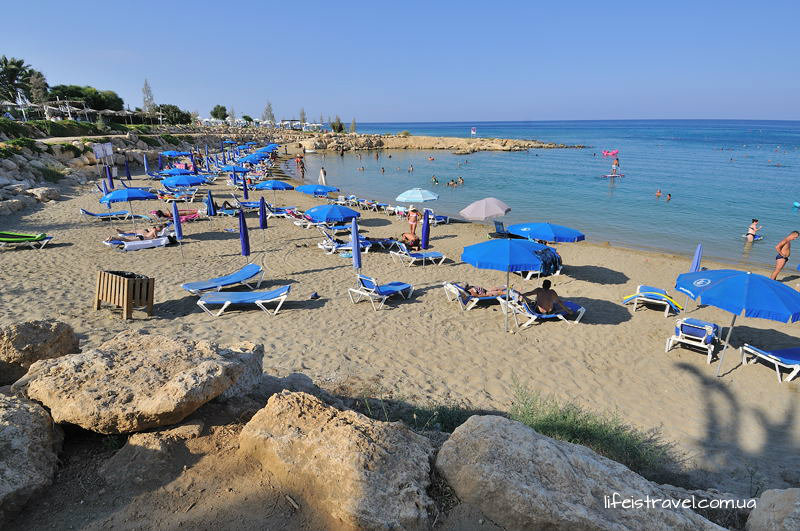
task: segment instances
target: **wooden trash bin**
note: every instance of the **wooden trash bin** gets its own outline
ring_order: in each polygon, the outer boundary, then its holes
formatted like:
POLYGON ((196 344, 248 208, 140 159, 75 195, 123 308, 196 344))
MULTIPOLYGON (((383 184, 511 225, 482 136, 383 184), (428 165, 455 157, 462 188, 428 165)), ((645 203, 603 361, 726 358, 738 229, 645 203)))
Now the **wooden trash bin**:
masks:
POLYGON ((122 308, 123 319, 131 319, 133 308, 140 308, 145 310, 148 316, 152 315, 154 294, 154 279, 134 273, 121 271, 98 271, 94 304, 95 310, 100 310, 102 301, 122 308))

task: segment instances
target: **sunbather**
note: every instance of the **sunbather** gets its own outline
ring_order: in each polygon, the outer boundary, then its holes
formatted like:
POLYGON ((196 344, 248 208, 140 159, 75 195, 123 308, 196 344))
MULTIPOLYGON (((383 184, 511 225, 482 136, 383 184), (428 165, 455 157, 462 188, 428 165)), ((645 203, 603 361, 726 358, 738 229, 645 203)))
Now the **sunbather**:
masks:
POLYGON ((551 289, 551 284, 550 280, 543 280, 542 287, 534 289, 532 293, 535 297, 535 304, 538 311, 545 314, 550 314, 557 306, 568 313, 573 313, 561 300, 556 292, 551 289))
POLYGON ((469 284, 465 284, 464 289, 466 291, 471 295, 475 297, 493 297, 503 295, 505 295, 506 290, 505 286, 500 286, 494 287, 487 289, 477 286, 470 286, 469 284))
POLYGON ((417 251, 421 250, 421 241, 419 237, 412 233, 406 232, 401 235, 400 241, 405 244, 408 248, 412 250, 417 251))
POLYGON ((123 235, 119 234, 108 238, 104 241, 110 242, 111 241, 125 241, 150 240, 159 237, 159 233, 164 229, 165 225, 156 225, 147 229, 137 230, 131 235, 123 235))

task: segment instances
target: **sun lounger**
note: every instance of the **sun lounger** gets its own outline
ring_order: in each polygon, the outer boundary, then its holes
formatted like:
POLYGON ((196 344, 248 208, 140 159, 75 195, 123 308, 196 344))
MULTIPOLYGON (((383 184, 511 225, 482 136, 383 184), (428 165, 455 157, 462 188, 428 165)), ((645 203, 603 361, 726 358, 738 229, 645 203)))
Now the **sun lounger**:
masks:
POLYGON ((719 325, 701 320, 690 318, 685 318, 676 320, 675 330, 674 335, 667 339, 665 352, 669 352, 674 345, 679 343, 699 348, 707 351, 707 363, 710 364, 712 360, 715 347, 718 341, 720 330, 719 325))
POLYGON ((268 303, 277 302, 277 306, 271 315, 277 315, 287 297, 291 287, 289 284, 273 290, 260 292, 256 291, 252 292, 213 292, 204 294, 196 303, 207 313, 215 317, 219 316, 231 305, 243 305, 254 304, 266 313, 270 315, 270 311, 264 306, 268 303), (223 305, 215 315, 208 309, 207 305, 223 305))
POLYGON ((103 221, 116 220, 126 220, 134 217, 138 219, 142 218, 149 219, 145 216, 137 215, 132 216, 130 212, 126 210, 102 213, 93 213, 81 208, 80 209, 80 214, 84 217, 90 219, 98 219, 103 221))
POLYGON ((498 296, 475 296, 470 294, 464 287, 459 284, 450 282, 444 282, 443 287, 446 295, 449 301, 458 301, 462 310, 467 311, 473 308, 478 304, 484 302, 489 302, 494 303, 498 301, 498 296))
MULTIPOLYGON (((555 311, 555 309, 548 313, 539 312, 534 303, 528 303, 520 297, 518 293, 512 291, 508 305, 516 324, 523 329, 546 320, 557 319, 573 324, 579 323, 585 313, 585 308, 573 302, 566 300, 561 300, 562 304, 570 311, 563 310, 555 311), (526 317, 528 320, 520 325, 518 316, 526 317), (575 318, 571 321, 566 318, 575 314, 575 318)), ((505 309, 506 301, 505 297, 501 296, 496 298, 505 309)))
POLYGON ((363 298, 369 299, 375 311, 380 310, 387 299, 395 295, 399 295, 404 299, 409 299, 413 292, 413 285, 401 282, 392 282, 387 284, 379 285, 376 279, 363 275, 358 274, 357 277, 357 284, 355 288, 349 288, 348 293, 351 302, 355 304, 363 298))
POLYGON ((666 318, 671 310, 677 314, 684 308, 671 298, 666 290, 646 285, 639 285, 635 294, 624 299, 622 303, 627 304, 633 302, 633 313, 641 306, 650 305, 660 306, 664 308, 664 315, 666 318))
MULTIPOLYGON (((353 251, 352 241, 342 242, 337 241, 328 231, 319 226, 320 231, 325 239, 321 242, 317 244, 319 248, 326 251, 329 254, 333 254, 339 251, 353 251)), ((359 237, 360 248, 362 252, 368 253, 372 245, 371 242, 361 237, 359 237)))
POLYGON ((787 369, 791 371, 783 380, 788 382, 795 378, 800 372, 800 347, 794 347, 786 349, 767 351, 745 343, 740 349, 743 363, 753 364, 760 359, 774 366, 779 384, 782 382, 780 371, 781 368, 787 369), (749 360, 745 359, 750 356, 749 360))
POLYGON ((396 245, 397 249, 398 250, 389 252, 394 262, 396 258, 406 262, 409 267, 418 261, 422 261, 424 267, 426 260, 436 265, 441 265, 447 257, 439 252, 410 252, 404 243, 398 241, 396 245))
POLYGON ((151 248, 164 247, 173 242, 168 235, 151 239, 130 241, 116 240, 104 241, 103 243, 109 246, 115 246, 124 251, 132 251, 151 248))
POLYGON ((28 246, 34 249, 42 250, 41 249, 54 238, 43 233, 37 234, 16 233, 8 232, 0 232, 0 247, 11 246, 28 246))
POLYGON ((220 277, 214 278, 204 281, 191 282, 182 284, 182 288, 196 295, 203 291, 215 290, 219 291, 223 288, 239 284, 243 284, 252 289, 258 289, 262 281, 264 273, 263 268, 256 264, 248 264, 234 273, 220 277), (251 279, 256 282, 254 287, 251 283, 251 279))

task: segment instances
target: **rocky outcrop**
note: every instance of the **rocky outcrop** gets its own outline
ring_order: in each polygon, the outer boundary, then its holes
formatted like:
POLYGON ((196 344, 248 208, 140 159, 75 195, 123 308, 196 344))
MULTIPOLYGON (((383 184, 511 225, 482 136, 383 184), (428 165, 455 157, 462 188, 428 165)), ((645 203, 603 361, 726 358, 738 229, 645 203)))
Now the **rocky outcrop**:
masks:
POLYGON ((425 492, 429 484, 430 461, 434 449, 427 439, 413 432, 401 423, 388 423, 375 421, 353 411, 345 411, 329 406, 309 394, 284 391, 271 397, 266 406, 251 419, 240 434, 240 452, 256 458, 275 476, 277 480, 302 506, 310 509, 322 528, 334 530, 368 529, 372 530, 423 529, 428 527, 428 512, 432 507, 432 501, 425 492))
POLYGON ((79 351, 79 341, 70 325, 56 320, 42 320, 19 323, 0 329, 0 385, 4 385, 14 382, 25 373, 33 362, 40 360, 54 358, 79 351))
POLYGON ((7 396, 0 394, 0 529, 8 517, 21 509, 32 496, 51 483, 57 463, 57 454, 61 445, 61 433, 54 425, 48 413, 40 406, 21 397, 7 396))
POLYGON ((99 433, 107 434, 136 432, 179 422, 202 405, 218 396, 235 383, 243 369, 240 353, 235 357, 228 351, 206 341, 194 341, 128 331, 123 332, 96 348, 82 353, 34 363, 24 377, 13 385, 16 390, 24 389, 28 396, 49 408, 55 422, 68 422, 99 433))
POLYGON ((800 488, 766 490, 760 497, 755 508, 751 512, 746 525, 747 531, 795 531, 800 529, 800 488))
POLYGON ((46 202, 60 199, 60 193, 58 188, 52 187, 38 187, 26 190, 27 194, 34 197, 37 201, 42 202, 46 202))
POLYGON ((518 422, 498 416, 473 416, 455 430, 439 451, 435 466, 462 501, 473 504, 499 525, 509 530, 548 529, 552 531, 584 529, 617 531, 628 530, 712 530, 721 528, 688 509, 665 509, 660 506, 648 509, 606 508, 605 500, 617 493, 620 499, 665 498, 665 494, 652 483, 620 464, 600 456, 586 447, 549 438, 518 422))

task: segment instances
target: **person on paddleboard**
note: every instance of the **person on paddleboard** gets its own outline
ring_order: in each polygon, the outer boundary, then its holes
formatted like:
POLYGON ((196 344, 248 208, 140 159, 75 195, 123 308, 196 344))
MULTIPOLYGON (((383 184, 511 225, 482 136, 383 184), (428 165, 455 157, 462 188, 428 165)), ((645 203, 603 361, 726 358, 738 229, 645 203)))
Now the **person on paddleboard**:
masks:
POLYGON ((611 173, 611 175, 617 175, 619 170, 620 163, 618 158, 619 157, 615 158, 612 164, 611 173))

